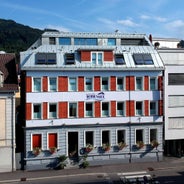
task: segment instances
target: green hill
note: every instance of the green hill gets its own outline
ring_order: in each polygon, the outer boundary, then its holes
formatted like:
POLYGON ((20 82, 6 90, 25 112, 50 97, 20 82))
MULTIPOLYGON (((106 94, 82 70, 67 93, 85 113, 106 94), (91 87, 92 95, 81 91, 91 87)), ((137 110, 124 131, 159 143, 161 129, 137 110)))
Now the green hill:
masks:
POLYGON ((12 20, 8 20, 0 19, 0 51, 4 51, 8 53, 14 53, 18 54, 20 51, 24 51, 28 49, 41 35, 44 31, 42 30, 36 29, 17 23, 16 22, 12 20))

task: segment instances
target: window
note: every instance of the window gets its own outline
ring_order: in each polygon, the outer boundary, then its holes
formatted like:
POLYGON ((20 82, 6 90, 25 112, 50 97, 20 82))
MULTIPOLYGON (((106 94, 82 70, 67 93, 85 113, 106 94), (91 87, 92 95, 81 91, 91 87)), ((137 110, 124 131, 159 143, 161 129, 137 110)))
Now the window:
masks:
POLYGON ((69 78, 69 91, 77 91, 77 87, 76 78, 69 78))
POLYGON ((77 103, 70 103, 69 106, 69 117, 77 117, 77 103))
POLYGON ((32 137, 32 149, 37 148, 42 148, 42 135, 40 134, 33 134, 32 137))
POLYGON ((140 45, 144 46, 148 46, 149 45, 148 41, 144 38, 124 38, 122 39, 121 40, 121 45, 129 45, 140 46, 140 45))
POLYGON ((108 77, 102 77, 102 88, 101 89, 105 91, 107 91, 109 88, 109 84, 108 77))
POLYGON ((112 46, 116 45, 116 39, 114 38, 108 38, 107 43, 107 45, 112 46))
POLYGON ((71 45, 71 38, 67 37, 63 37, 59 38, 59 45, 71 45))
POLYGON ((102 102, 102 116, 105 117, 109 116, 109 103, 107 102, 102 102))
POLYGON ((41 119, 41 104, 33 104, 33 119, 41 119))
POLYGON ((140 54, 137 53, 135 54, 133 54, 133 58, 136 65, 152 65, 153 64, 153 60, 151 56, 151 54, 142 54, 138 53, 140 54))
POLYGON ((93 87, 93 79, 91 78, 86 78, 85 83, 85 87, 86 91, 92 91, 93 87))
POLYGON ((89 145, 89 144, 93 146, 94 146, 94 137, 93 133, 94 135, 93 131, 86 131, 85 134, 85 146, 89 145))
POLYGON ((125 138, 126 137, 125 134, 125 130, 118 130, 117 133, 117 143, 122 143, 120 142, 125 143, 126 143, 125 138))
POLYGON ((136 115, 141 116, 143 115, 143 106, 142 102, 136 102, 136 115))
POLYGON ((41 78, 33 78, 33 91, 36 92, 41 92, 41 78))
POLYGON ((92 52, 92 64, 95 65, 102 65, 102 52, 92 52))
POLYGON ((52 92, 57 91, 57 78, 49 78, 49 91, 54 91, 52 92))
POLYGON ((49 37, 49 44, 51 45, 55 45, 56 43, 56 38, 54 37, 49 37))
POLYGON ((86 117, 92 117, 93 115, 93 103, 89 102, 90 103, 86 103, 86 115, 85 113, 86 117))
POLYGON ((144 134, 143 136, 143 130, 141 129, 137 129, 136 132, 136 138, 135 143, 140 142, 144 142, 144 136, 143 138, 144 134))
POLYGON ((157 89, 156 84, 156 78, 155 77, 151 77, 150 80, 150 90, 156 90, 157 89))
POLYGON ((74 45, 97 45, 97 38, 74 38, 74 45))
POLYGON ((53 147, 57 148, 58 147, 57 142, 58 138, 56 137, 58 136, 57 133, 49 133, 48 136, 48 148, 55 148, 53 147))
POLYGON ((65 56, 65 62, 67 65, 74 64, 75 64, 75 57, 74 53, 66 53, 65 56))
POLYGON ((110 145, 110 131, 106 130, 103 130, 102 133, 102 145, 104 144, 108 145, 106 144, 110 145))
POLYGON ((124 78, 122 77, 117 77, 117 83, 116 87, 117 85, 117 90, 124 90, 124 78))
POLYGON ((124 116, 124 103, 122 102, 117 102, 117 116, 124 116))
POLYGON ((154 101, 150 102, 150 115, 156 115, 157 114, 156 111, 156 102, 152 102, 154 101))
POLYGON ((49 118, 57 118, 57 105, 55 104, 49 104, 49 118))
POLYGON ((136 77, 136 90, 143 90, 143 82, 142 77, 136 77))
POLYGON ((35 57, 36 63, 37 64, 44 64, 49 65, 56 64, 56 53, 36 53, 35 57))
POLYGON ((116 65, 121 65, 125 64, 124 55, 122 54, 115 54, 115 61, 116 65))
POLYGON ((157 141, 157 129, 150 129, 150 141, 149 139, 150 143, 154 141, 157 141))
POLYGON ((184 85, 184 73, 169 73, 168 76, 168 85, 184 85))

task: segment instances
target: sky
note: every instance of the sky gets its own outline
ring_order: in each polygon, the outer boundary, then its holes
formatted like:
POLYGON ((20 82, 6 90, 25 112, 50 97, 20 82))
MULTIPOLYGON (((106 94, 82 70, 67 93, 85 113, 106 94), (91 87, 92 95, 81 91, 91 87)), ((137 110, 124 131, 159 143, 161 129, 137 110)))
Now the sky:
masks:
POLYGON ((46 28, 56 29, 60 31, 69 32, 90 32, 111 33, 117 30, 122 33, 133 33, 150 34, 154 37, 173 38, 184 39, 184 0, 31 0, 0 0, 0 18, 8 20, 11 19, 18 23, 42 30, 46 28))

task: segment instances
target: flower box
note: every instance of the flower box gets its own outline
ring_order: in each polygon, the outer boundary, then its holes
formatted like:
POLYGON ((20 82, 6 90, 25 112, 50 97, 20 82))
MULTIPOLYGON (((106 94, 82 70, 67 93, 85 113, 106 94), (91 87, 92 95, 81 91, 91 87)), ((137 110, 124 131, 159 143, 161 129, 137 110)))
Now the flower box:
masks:
POLYGON ((119 150, 121 150, 126 147, 127 147, 126 143, 121 142, 117 144, 119 145, 118 146, 119 150))
POLYGON ((93 146, 91 144, 87 144, 85 150, 85 152, 89 153, 90 152, 93 150, 93 146))
POLYGON ((140 141, 136 142, 136 145, 138 149, 140 149, 144 147, 144 142, 143 141, 140 141))
POLYGON ((40 154, 41 152, 41 148, 40 147, 37 147, 33 148, 33 149, 32 153, 36 156, 40 154))
POLYGON ((153 148, 157 148, 159 145, 159 143, 155 140, 154 139, 151 143, 151 145, 153 148))
POLYGON ((107 142, 106 144, 104 144, 102 145, 102 149, 106 152, 110 150, 111 147, 110 146, 107 142))
POLYGON ((57 148, 55 147, 50 147, 49 150, 51 154, 55 153, 57 150, 57 148))

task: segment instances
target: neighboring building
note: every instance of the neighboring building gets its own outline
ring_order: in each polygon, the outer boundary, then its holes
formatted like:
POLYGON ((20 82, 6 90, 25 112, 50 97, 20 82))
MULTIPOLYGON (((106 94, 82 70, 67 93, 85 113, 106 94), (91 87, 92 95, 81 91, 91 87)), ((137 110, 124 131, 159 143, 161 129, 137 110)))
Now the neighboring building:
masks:
POLYGON ((69 157, 69 161, 82 156, 91 149, 86 148, 88 144, 94 148, 88 154, 88 159, 91 164, 100 163, 105 164, 113 162, 124 162, 155 161, 162 159, 163 151, 162 143, 163 139, 163 77, 164 67, 159 55, 148 39, 145 34, 98 33, 74 33, 52 32, 45 32, 42 36, 31 48, 24 52, 21 52, 21 64, 22 104, 25 111, 25 130, 25 153, 26 169, 47 168, 53 167, 55 158, 59 155, 65 155, 69 157), (155 141, 160 144, 155 148, 150 145, 155 141), (56 152, 52 154, 50 149, 54 147, 58 148, 56 152), (143 143, 143 147, 139 148, 137 143, 143 143), (126 144, 125 148, 121 149, 120 144, 126 144), (40 149, 42 150, 38 156, 40 149))
POLYGON ((5 54, 0 54, 0 172, 7 172, 16 170, 15 149, 16 148, 15 141, 15 94, 18 90, 18 85, 16 69, 15 56, 14 54, 9 54, 3 53, 5 54))
POLYGON ((164 83, 164 88, 165 104, 164 102, 165 110, 165 131, 164 129, 165 137, 165 152, 167 155, 178 156, 183 156, 184 154, 184 49, 173 49, 170 48, 166 49, 159 49, 158 51, 163 61, 165 66, 164 83))

